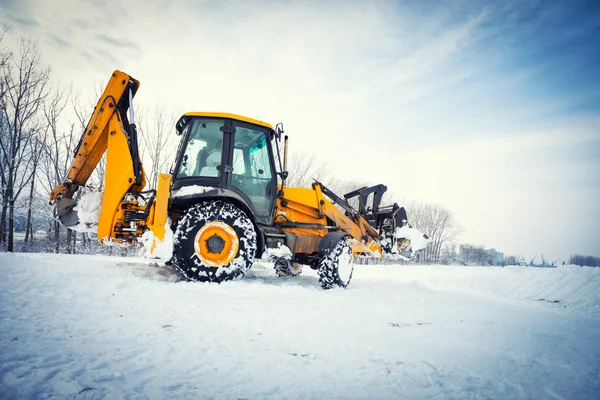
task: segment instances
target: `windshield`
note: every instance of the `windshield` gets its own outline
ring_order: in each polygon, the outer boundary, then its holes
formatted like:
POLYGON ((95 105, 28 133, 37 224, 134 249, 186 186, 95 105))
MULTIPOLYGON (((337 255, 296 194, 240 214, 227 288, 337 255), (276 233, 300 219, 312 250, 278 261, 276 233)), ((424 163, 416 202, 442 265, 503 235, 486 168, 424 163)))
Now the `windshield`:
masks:
MULTIPOLYGON (((188 124, 189 134, 178 169, 177 177, 220 178, 224 170, 220 167, 221 163, 232 166, 230 182, 226 182, 230 188, 242 194, 254 209, 255 214, 265 217, 271 215, 276 187, 276 180, 273 170, 267 129, 242 122, 234 120, 235 132, 230 142, 224 140, 224 120, 212 118, 196 118, 188 124), (223 142, 232 143, 230 151, 223 147, 223 142)), ((213 180, 210 186, 218 184, 213 180)))

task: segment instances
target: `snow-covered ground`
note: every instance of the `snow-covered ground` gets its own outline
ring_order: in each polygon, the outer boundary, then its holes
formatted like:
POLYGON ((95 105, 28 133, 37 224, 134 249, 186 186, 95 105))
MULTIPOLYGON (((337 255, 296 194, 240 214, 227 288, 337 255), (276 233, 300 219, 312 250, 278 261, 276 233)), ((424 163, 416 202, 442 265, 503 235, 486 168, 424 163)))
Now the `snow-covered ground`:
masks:
POLYGON ((172 398, 256 399, 263 398, 363 398, 600 399, 600 268, 561 267, 556 269, 392 266, 358 266, 349 289, 320 290, 315 272, 307 270, 298 278, 278 278, 267 264, 257 264, 245 279, 220 285, 182 282, 169 269, 152 266, 149 261, 106 257, 2 253, 0 257, 0 399, 56 398, 67 399, 172 398))

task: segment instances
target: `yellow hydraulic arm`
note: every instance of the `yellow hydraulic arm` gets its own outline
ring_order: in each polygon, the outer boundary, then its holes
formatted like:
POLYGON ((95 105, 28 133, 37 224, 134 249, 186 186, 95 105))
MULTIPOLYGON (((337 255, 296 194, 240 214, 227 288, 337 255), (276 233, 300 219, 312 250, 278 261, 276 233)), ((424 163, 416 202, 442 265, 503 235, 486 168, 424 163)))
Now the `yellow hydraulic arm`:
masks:
POLYGON ((132 100, 140 85, 139 81, 120 71, 114 71, 103 93, 94 109, 92 116, 80 140, 75 152, 75 157, 65 181, 53 189, 50 195, 50 205, 55 203, 59 218, 64 225, 73 226, 79 222, 73 209, 76 203, 73 197, 78 188, 85 185, 104 153, 106 152, 106 168, 101 213, 98 222, 98 240, 107 239, 123 242, 131 242, 141 235, 149 223, 157 226, 161 240, 160 230, 164 228, 170 180, 170 176, 161 176, 160 193, 154 193, 151 198, 143 204, 138 200, 140 193, 146 185, 146 179, 139 154, 137 133, 132 105, 132 100), (160 208, 161 216, 154 215, 160 208))

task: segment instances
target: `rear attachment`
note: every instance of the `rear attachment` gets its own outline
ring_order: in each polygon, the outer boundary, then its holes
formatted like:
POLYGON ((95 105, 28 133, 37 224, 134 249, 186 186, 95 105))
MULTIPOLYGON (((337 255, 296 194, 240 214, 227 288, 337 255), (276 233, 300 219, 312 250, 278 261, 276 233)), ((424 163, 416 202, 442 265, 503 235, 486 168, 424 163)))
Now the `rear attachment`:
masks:
POLYGON ((55 209, 56 215, 62 225, 70 229, 80 232, 89 232, 96 233, 102 206, 103 192, 92 189, 84 189, 80 191, 81 195, 78 200, 67 198, 63 198, 57 199, 55 209))

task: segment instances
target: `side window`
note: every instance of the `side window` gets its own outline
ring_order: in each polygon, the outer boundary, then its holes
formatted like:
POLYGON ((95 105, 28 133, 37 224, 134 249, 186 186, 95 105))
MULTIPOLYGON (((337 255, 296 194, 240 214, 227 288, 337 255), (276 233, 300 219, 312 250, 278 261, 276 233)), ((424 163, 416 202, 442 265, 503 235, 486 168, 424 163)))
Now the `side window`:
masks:
MULTIPOLYGON (((179 155, 181 151, 184 143, 184 139, 187 135, 187 133, 189 130, 191 124, 189 122, 184 128, 180 136, 179 142, 175 155, 179 155)), ((170 169, 170 174, 173 175, 175 171, 174 172, 175 166, 175 161, 174 161, 170 169)))
POLYGON ((243 149, 238 148, 234 148, 233 157, 233 174, 238 175, 242 175, 246 174, 245 162, 243 149))
POLYGON ((257 178, 266 179, 271 179, 271 169, 270 167, 268 150, 266 140, 266 138, 263 134, 258 141, 254 143, 252 147, 251 146, 249 150, 250 158, 250 164, 252 168, 252 176, 257 178))
POLYGON ((233 172, 231 182, 231 186, 246 196, 257 215, 262 216, 268 216, 272 211, 272 207, 274 200, 274 192, 268 190, 273 181, 273 175, 269 155, 269 144, 267 141, 267 134, 260 130, 237 126, 235 136, 235 145, 233 153, 233 172))
POLYGON ((187 145, 179 171, 180 176, 193 176, 197 175, 197 166, 200 160, 199 156, 204 149, 208 146, 206 141, 199 139, 191 138, 187 145))
POLYGON ((197 166, 197 170, 196 175, 208 177, 215 177, 220 175, 220 172, 217 167, 221 164, 222 154, 222 140, 220 137, 215 143, 211 145, 207 145, 206 149, 201 153, 199 155, 197 166))

